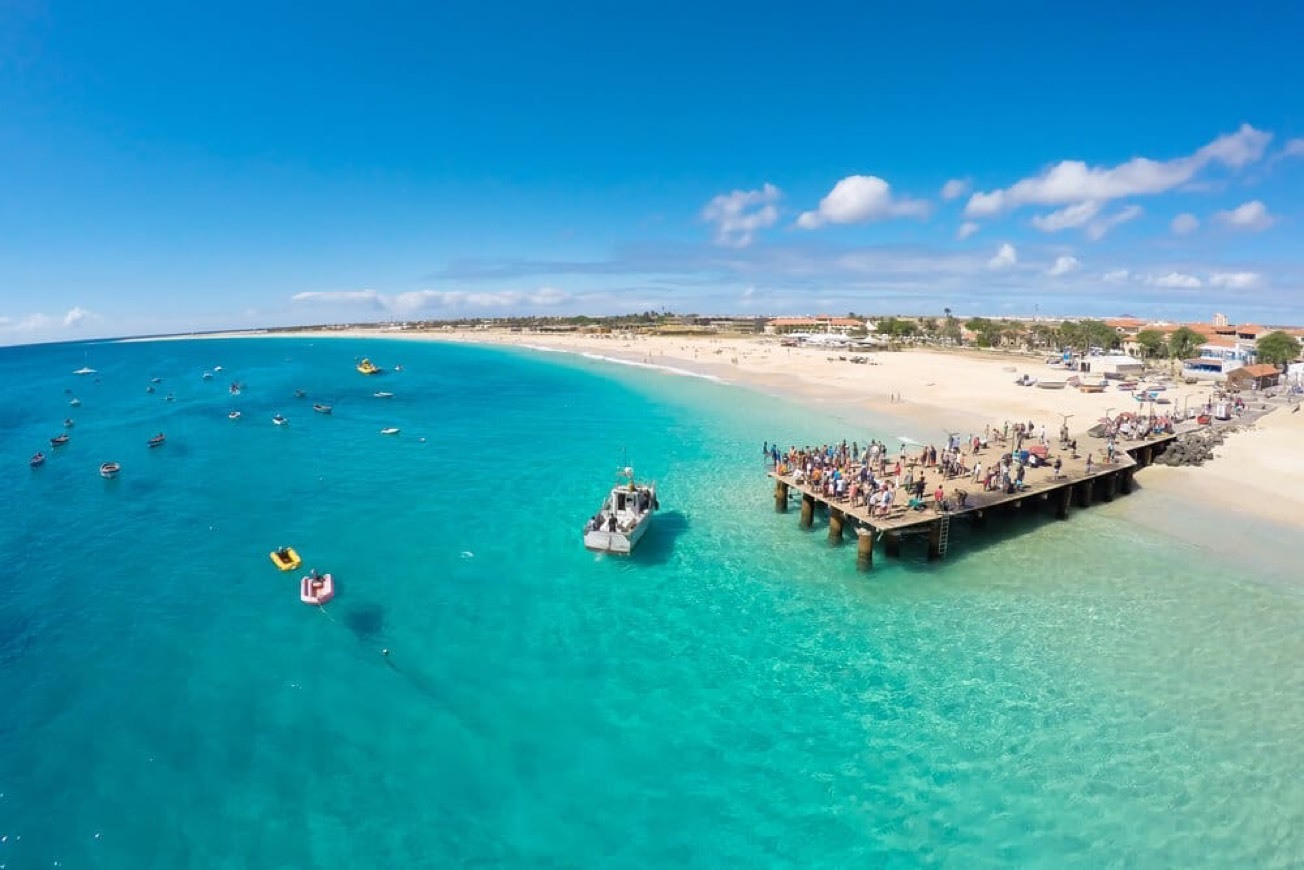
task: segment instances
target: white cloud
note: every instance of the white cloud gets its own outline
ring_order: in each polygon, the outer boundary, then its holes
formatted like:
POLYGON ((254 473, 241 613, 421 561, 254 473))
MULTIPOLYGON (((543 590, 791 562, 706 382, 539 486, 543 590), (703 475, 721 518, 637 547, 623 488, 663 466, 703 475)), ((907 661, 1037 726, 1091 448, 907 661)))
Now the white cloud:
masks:
POLYGON ((453 309, 479 309, 510 308, 528 305, 536 307, 557 305, 569 300, 569 294, 555 288, 546 287, 532 292, 510 291, 476 292, 423 290, 399 294, 392 299, 389 307, 397 313, 415 314, 423 311, 453 309))
POLYGON ((1068 206, 1062 209, 1043 215, 1037 215, 1032 218, 1032 225, 1043 232, 1057 232, 1067 229, 1083 226, 1098 214, 1101 208, 1101 202, 1087 201, 1068 206))
POLYGON ((1002 269, 1011 268, 1017 264, 1018 260, 1016 249, 1010 243, 1002 243, 995 254, 988 262, 988 269, 1002 269))
POLYGON ((949 201, 963 196, 969 192, 972 186, 970 179, 950 179, 942 187, 940 193, 941 198, 949 201))
POLYGON ((1267 208, 1262 201, 1253 200, 1243 204, 1232 210, 1216 212, 1215 218, 1225 225, 1237 229, 1252 231, 1262 231, 1272 225, 1275 221, 1275 217, 1269 214, 1267 208))
POLYGON ((1259 159, 1273 136, 1244 123, 1238 131, 1218 137, 1191 155, 1166 161, 1159 161, 1138 157, 1112 167, 1090 167, 1084 161, 1070 160, 1061 161, 1038 175, 1023 179, 1008 188, 972 194, 964 213, 972 217, 989 216, 1026 205, 1064 205, 1089 202, 1103 202, 1133 196, 1162 193, 1187 182, 1208 165, 1216 163, 1235 169, 1259 159))
POLYGON ((796 223, 800 228, 813 229, 828 223, 840 224, 857 223, 895 217, 927 217, 930 207, 926 201, 894 198, 889 183, 876 176, 853 175, 840 180, 821 201, 817 210, 802 213, 796 223))
POLYGON ((1250 289, 1260 286, 1262 277, 1261 273, 1248 272, 1225 273, 1213 273, 1209 279, 1209 284, 1214 287, 1229 289, 1250 289))
POLYGON ((66 327, 73 327, 95 317, 93 313, 79 306, 75 306, 64 315, 63 324, 66 327))
POLYGON ((384 308, 382 298, 375 290, 368 289, 356 291, 308 291, 295 294, 291 297, 292 302, 300 302, 339 304, 356 304, 376 308, 384 308))
POLYGON ((970 221, 960 224, 955 237, 959 240, 965 240, 980 230, 980 224, 970 221))
POLYGON ((372 290, 352 291, 313 291, 297 293, 290 299, 295 302, 301 302, 352 305, 385 311, 400 316, 409 316, 442 309, 482 309, 553 306, 571 300, 570 294, 556 288, 544 287, 534 291, 503 291, 481 292, 424 290, 406 292, 390 296, 372 290))
POLYGON ((1139 205, 1128 205, 1117 212, 1100 218, 1091 222, 1085 229, 1086 236, 1093 241, 1097 241, 1104 237, 1112 228, 1133 220, 1143 214, 1144 210, 1139 205))
POLYGON ((1126 269, 1115 269, 1103 274, 1102 278, 1105 282, 1112 283, 1121 283, 1127 281, 1131 275, 1130 271, 1126 269))
POLYGON ((1199 227, 1200 223, 1199 219, 1194 215, 1190 213, 1180 213, 1173 218, 1170 224, 1170 228, 1173 233, 1177 235, 1185 235, 1194 231, 1199 227))
POLYGON ((1082 267, 1079 260, 1072 256, 1059 256, 1051 267, 1046 272, 1047 276, 1058 277, 1078 270, 1082 267))
POLYGON ((1287 142, 1284 147, 1281 156, 1287 157, 1304 156, 1304 138, 1295 138, 1287 142))
POLYGON ((773 184, 765 183, 762 188, 755 190, 735 190, 729 193, 714 196, 702 210, 702 219, 716 225, 715 243, 731 247, 745 247, 752 242, 757 231, 771 226, 777 221, 779 214, 777 203, 782 197, 782 192, 773 184))
POLYGON ((1151 278, 1148 282, 1155 286, 1167 288, 1173 288, 1194 289, 1202 286, 1202 282, 1196 276, 1173 271, 1165 275, 1151 278))

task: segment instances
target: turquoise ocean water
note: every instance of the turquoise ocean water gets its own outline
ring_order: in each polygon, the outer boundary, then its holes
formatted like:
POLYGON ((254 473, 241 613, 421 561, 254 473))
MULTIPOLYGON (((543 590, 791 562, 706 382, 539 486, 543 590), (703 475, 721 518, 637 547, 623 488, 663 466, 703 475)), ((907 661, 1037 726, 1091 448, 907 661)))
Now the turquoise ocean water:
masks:
POLYGON ((863 428, 730 386, 555 354, 383 341, 270 339, 0 348, 0 424, 8 477, 0 529, 0 866, 64 868, 538 866, 1290 866, 1304 861, 1304 599, 1288 560, 1244 562, 1233 518, 1200 546, 1126 521, 1146 504, 1144 491, 1060 523, 995 521, 981 538, 958 529, 947 561, 929 566, 918 546, 859 575, 852 546, 836 550, 773 510, 759 445, 899 434, 905 423, 873 419, 863 428), (662 514, 633 559, 594 557, 579 537, 626 452, 642 476, 659 480, 662 514), (267 552, 284 543, 337 578, 338 597, 322 612, 298 602, 297 576, 275 571, 267 552), (352 366, 362 354, 401 371, 364 379, 352 366), (68 446, 48 448, 66 416, 76 420, 68 446), (119 480, 97 476, 104 460, 123 463, 119 480), (34 471, 25 462, 39 448, 51 459, 34 471), (331 417, 311 413, 313 400, 334 403, 331 417), (169 441, 153 451, 144 442, 161 429, 169 441), (99 379, 70 374, 87 362, 99 379))

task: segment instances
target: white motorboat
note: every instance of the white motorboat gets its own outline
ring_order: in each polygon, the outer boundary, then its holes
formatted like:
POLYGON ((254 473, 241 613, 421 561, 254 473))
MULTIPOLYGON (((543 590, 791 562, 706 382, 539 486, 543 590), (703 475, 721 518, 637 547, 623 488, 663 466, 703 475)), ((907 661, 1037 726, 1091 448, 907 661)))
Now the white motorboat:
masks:
POLYGON ((105 462, 100 465, 100 473, 102 477, 108 478, 112 478, 117 476, 122 468, 119 462, 105 462))
POLYGON ((278 413, 272 417, 272 421, 275 425, 282 426, 288 424, 288 419, 282 415, 278 413))
POLYGON ((655 483, 636 484, 632 467, 626 467, 619 472, 619 478, 597 514, 586 523, 583 534, 584 546, 589 550, 619 554, 630 554, 651 524, 654 511, 659 508, 655 483))
POLYGON ((388 427, 380 430, 380 434, 385 435, 396 435, 400 433, 400 429, 396 427, 388 427))
POLYGON ((395 395, 391 392, 385 391, 377 391, 373 393, 373 397, 378 398, 391 398, 395 395))
POLYGON ((94 369, 87 366, 83 366, 72 373, 78 375, 88 375, 97 373, 97 370, 94 369))
POLYGON ((1042 389, 1064 389, 1068 383, 1064 380, 1055 380, 1040 378, 1036 381, 1035 386, 1042 389))

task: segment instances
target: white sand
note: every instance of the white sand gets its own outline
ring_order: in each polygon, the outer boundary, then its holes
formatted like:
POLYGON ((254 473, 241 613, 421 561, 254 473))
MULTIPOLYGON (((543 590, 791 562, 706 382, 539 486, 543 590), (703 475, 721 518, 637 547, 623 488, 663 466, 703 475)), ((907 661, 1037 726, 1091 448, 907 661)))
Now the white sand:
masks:
MULTIPOLYGON (((377 328, 287 333, 231 333, 177 338, 220 338, 254 336, 376 338, 533 346, 603 355, 640 363, 688 370, 802 401, 831 402, 914 420, 927 432, 943 427, 966 435, 1007 421, 1031 421, 1055 434, 1066 414, 1071 431, 1079 434, 1108 414, 1137 410, 1138 404, 1129 394, 1109 390, 1088 395, 1071 388, 1054 390, 1018 386, 1013 382, 1020 373, 1062 380, 1072 373, 1044 365, 1043 358, 994 353, 917 350, 868 353, 873 364, 859 365, 837 359, 851 352, 782 347, 776 338, 738 338, 514 333, 503 330, 397 332, 377 328)), ((1143 485, 1224 509, 1263 517, 1284 525, 1304 526, 1304 413, 1292 414, 1285 410, 1272 413, 1250 430, 1231 435, 1214 462, 1199 468, 1154 467, 1141 472, 1143 485)), ((1155 407, 1158 412, 1203 404, 1210 387, 1180 385, 1164 392, 1173 404, 1155 407)))

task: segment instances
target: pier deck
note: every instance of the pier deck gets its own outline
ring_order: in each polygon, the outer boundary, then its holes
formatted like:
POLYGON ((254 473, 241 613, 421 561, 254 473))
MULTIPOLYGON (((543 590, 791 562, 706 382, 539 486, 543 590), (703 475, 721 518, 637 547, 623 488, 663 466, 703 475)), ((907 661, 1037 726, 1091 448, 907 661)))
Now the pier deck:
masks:
MULTIPOLYGON (((1104 441, 1090 436, 1079 436, 1079 458, 1071 458, 1061 452, 1062 468, 1058 479, 1050 467, 1028 468, 1023 486, 1012 493, 985 490, 966 476, 943 478, 940 469, 915 467, 916 473, 923 473, 928 482, 925 492, 926 506, 922 509, 908 509, 908 496, 885 515, 871 515, 869 506, 853 506, 849 498, 826 497, 816 488, 773 470, 767 474, 775 480, 775 510, 786 511, 790 492, 801 494, 801 527, 810 528, 816 504, 829 511, 829 541, 840 544, 844 528, 849 522, 860 537, 858 560, 865 569, 870 566, 875 539, 883 539, 886 555, 897 556, 902 535, 928 534, 930 558, 940 558, 946 551, 950 522, 961 517, 980 523, 989 511, 1021 508, 1025 502, 1050 502, 1058 518, 1067 519, 1072 502, 1084 508, 1097 499, 1109 501, 1118 493, 1131 492, 1133 471, 1148 465, 1177 435, 1165 434, 1118 444, 1114 463, 1095 462, 1088 474, 1085 462, 1086 455, 1105 456, 1104 441), (941 512, 935 506, 933 493, 940 481, 951 509, 941 512), (958 502, 955 490, 964 490, 967 494, 963 507, 958 502)), ((993 444, 976 454, 980 460, 992 461, 1009 450, 1002 444, 993 444)))

